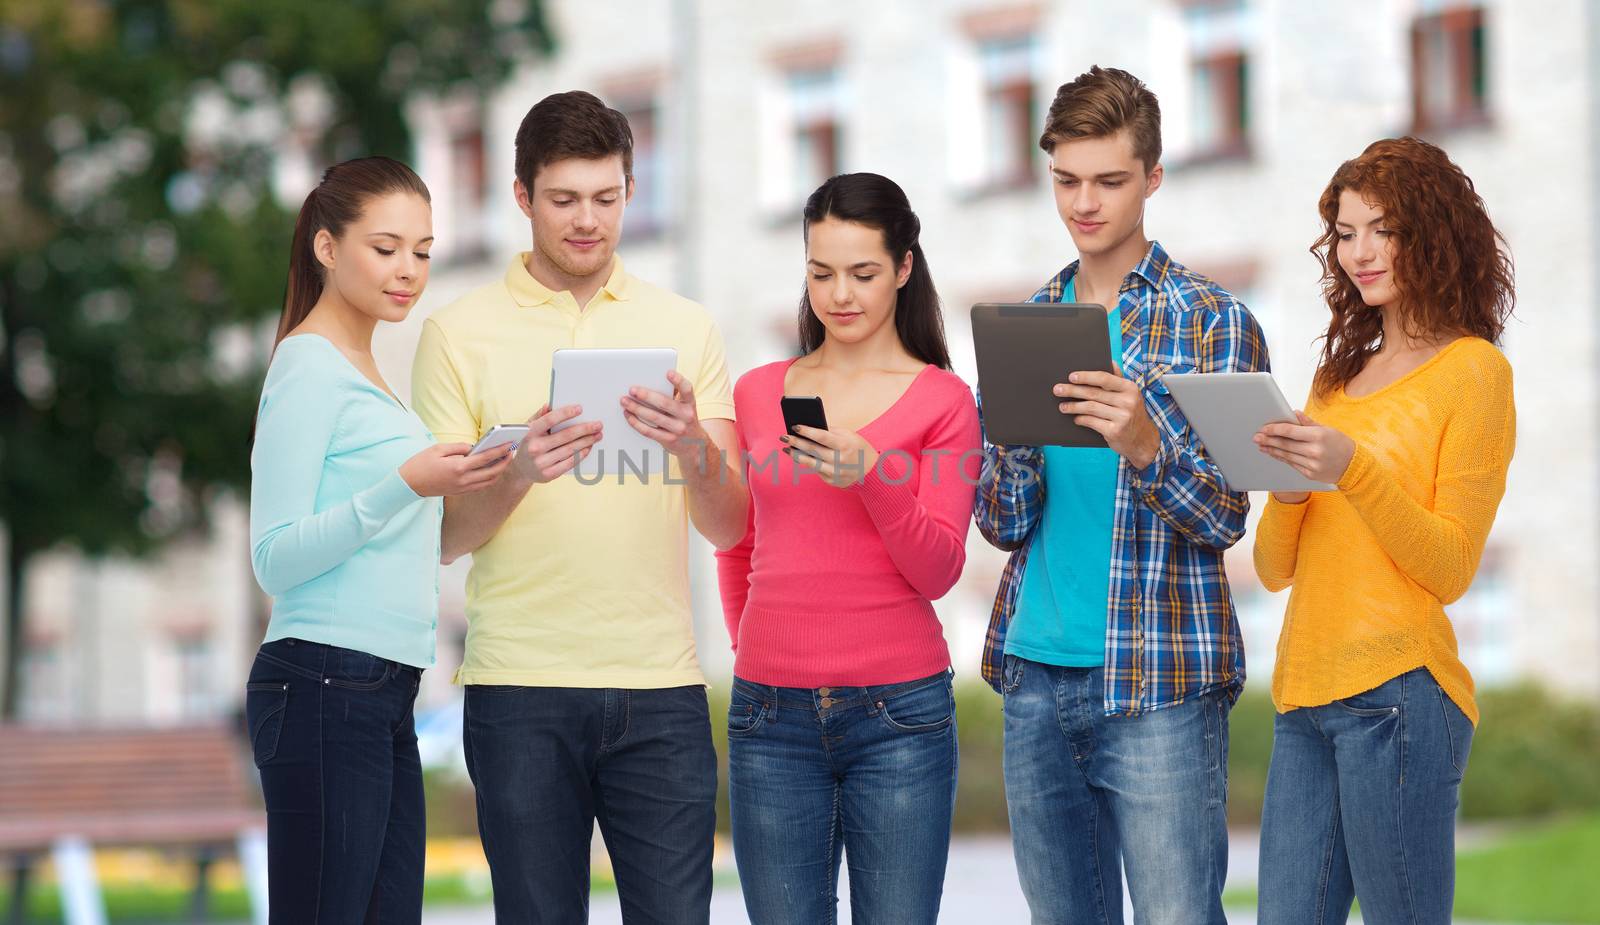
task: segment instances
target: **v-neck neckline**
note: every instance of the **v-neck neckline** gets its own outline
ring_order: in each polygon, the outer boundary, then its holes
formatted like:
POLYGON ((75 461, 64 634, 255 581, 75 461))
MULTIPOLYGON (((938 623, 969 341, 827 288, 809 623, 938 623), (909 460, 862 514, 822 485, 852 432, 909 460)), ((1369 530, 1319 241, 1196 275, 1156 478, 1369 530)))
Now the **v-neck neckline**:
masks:
MULTIPOLYGON (((878 424, 894 412, 916 388, 929 371, 937 368, 932 364, 924 364, 923 368, 917 372, 910 383, 891 404, 865 424, 855 429, 856 433, 861 434, 878 424)), ((800 357, 796 357, 789 360, 783 368, 780 378, 780 390, 783 394, 787 394, 787 374, 800 357)))
POLYGON ((345 352, 324 335, 313 332, 289 335, 279 344, 298 338, 314 338, 324 343, 339 357, 341 361, 365 383, 397 406, 405 413, 410 414, 410 409, 391 390, 385 381, 375 381, 351 361, 345 352))
POLYGON ((1368 393, 1360 395, 1350 395, 1345 385, 1340 387, 1338 393, 1346 402, 1359 403, 1375 399, 1419 376, 1435 365, 1447 354, 1454 350, 1457 346, 1470 339, 1469 337, 1460 337, 1443 346, 1429 358, 1391 381, 1368 393))

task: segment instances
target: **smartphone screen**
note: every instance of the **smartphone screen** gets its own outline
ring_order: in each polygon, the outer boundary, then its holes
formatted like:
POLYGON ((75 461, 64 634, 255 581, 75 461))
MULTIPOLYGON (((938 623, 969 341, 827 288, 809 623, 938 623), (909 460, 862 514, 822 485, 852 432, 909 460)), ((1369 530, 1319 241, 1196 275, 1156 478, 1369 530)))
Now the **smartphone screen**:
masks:
POLYGON ((792 435, 796 435, 795 426, 802 425, 824 430, 828 429, 821 398, 816 396, 784 396, 781 400, 781 407, 787 432, 792 435))

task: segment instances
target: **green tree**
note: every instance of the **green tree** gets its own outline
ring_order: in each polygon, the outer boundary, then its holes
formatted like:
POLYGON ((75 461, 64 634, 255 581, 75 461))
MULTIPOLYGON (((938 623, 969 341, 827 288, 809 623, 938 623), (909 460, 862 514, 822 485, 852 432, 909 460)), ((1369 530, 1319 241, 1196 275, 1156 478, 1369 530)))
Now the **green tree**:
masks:
POLYGON ((504 82, 518 61, 551 48, 538 0, 114 0, 0 0, 0 425, 0 516, 8 535, 4 681, 0 718, 12 718, 17 708, 25 578, 29 561, 43 551, 66 545, 92 555, 148 552, 183 531, 202 527, 211 502, 248 481, 247 442, 264 359, 252 334, 280 310, 293 217, 273 196, 276 157, 289 140, 310 144, 319 165, 369 153, 409 158, 410 136, 402 108, 415 94, 484 93, 504 82), (308 100, 320 106, 319 130, 307 139, 295 106, 308 100))

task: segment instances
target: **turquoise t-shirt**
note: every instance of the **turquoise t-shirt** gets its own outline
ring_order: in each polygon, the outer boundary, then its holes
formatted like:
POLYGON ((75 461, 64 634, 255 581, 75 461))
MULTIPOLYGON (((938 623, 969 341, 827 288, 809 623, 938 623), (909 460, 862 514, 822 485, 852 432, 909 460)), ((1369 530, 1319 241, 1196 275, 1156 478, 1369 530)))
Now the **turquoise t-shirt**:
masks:
MULTIPOLYGON (((1007 632, 1005 653, 1047 664, 1071 667, 1102 666, 1115 502, 1119 456, 1110 448, 1044 447, 1044 505, 1036 535, 1032 538, 1015 612, 1007 632)), ((1107 314, 1108 330, 1114 360, 1119 363, 1122 351, 1120 310, 1113 306, 1107 314)), ((1075 284, 1070 280, 1063 289, 1062 302, 1075 301, 1075 284)))

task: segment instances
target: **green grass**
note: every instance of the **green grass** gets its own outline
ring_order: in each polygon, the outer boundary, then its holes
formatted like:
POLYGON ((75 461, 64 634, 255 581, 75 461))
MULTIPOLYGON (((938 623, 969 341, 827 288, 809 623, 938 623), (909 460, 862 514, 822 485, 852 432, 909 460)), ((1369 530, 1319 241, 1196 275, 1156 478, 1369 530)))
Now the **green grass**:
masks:
POLYGON ((1457 867, 1456 913, 1459 917, 1492 921, 1527 921, 1545 923, 1600 923, 1600 813, 1546 824, 1513 834, 1488 847, 1459 857, 1457 867))
MULTIPOLYGON (((118 886, 101 889, 109 921, 118 925, 150 925, 189 921, 190 893, 185 889, 118 886)), ((486 904, 490 898, 486 876, 481 882, 461 876, 429 878, 425 886, 424 907, 486 904)), ((26 925, 62 922, 62 903, 56 885, 35 885, 29 889, 26 925)), ((211 920, 248 920, 249 900, 242 887, 225 890, 213 890, 208 907, 211 920)), ((592 881, 591 892, 598 894, 614 892, 616 883, 608 876, 597 874, 592 881)), ((9 909, 10 897, 7 889, 0 888, 0 914, 9 909)))
MULTIPOLYGON (((1487 847, 1458 855, 1455 907, 1455 917, 1488 922, 1532 922, 1565 925, 1600 925, 1600 890, 1595 885, 1600 876, 1600 814, 1545 822, 1512 834, 1487 847)), ((1253 888, 1228 890, 1223 903, 1230 908, 1255 908, 1258 892, 1253 888)))

